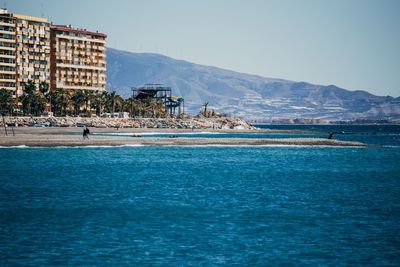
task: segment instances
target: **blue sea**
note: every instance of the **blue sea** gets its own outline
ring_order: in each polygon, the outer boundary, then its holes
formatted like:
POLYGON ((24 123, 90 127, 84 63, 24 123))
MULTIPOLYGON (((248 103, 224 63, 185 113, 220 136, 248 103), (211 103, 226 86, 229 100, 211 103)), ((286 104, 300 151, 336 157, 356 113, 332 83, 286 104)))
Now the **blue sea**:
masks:
MULTIPOLYGON (((400 125, 256 125, 256 127, 260 129, 279 130, 293 130, 302 131, 303 133, 288 134, 283 132, 281 133, 248 133, 210 132, 191 132, 171 133, 165 132, 163 133, 159 131, 155 132, 131 133, 96 133, 96 129, 92 129, 92 134, 102 136, 130 136, 148 138, 168 138, 172 137, 195 138, 327 138, 332 132, 335 139, 346 141, 357 141, 371 145, 388 146, 400 146, 400 125)), ((81 135, 81 133, 68 133, 68 135, 81 135)))
MULTIPOLYGON (((357 141, 363 140, 374 145, 366 148, 344 147, 157 147, 117 147, 33 148, 21 147, 0 149, 0 266, 56 266, 60 265, 83 266, 272 266, 290 265, 295 266, 400 266, 400 159, 399 128, 395 125, 379 131, 380 126, 345 128, 338 126, 329 130, 353 133, 336 136, 357 141)), ((287 126, 264 126, 282 129, 287 126)), ((297 129, 314 127, 292 126, 297 129)))

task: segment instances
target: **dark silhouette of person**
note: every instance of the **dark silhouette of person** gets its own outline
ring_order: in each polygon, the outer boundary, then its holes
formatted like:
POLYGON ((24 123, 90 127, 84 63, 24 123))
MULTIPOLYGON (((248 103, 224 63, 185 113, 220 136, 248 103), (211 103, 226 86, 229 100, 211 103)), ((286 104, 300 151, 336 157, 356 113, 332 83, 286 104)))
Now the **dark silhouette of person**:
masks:
POLYGON ((329 133, 328 139, 335 139, 333 137, 333 133, 331 133, 333 132, 329 133))
POLYGON ((90 132, 88 128, 86 126, 83 131, 83 139, 85 139, 85 138, 89 139, 88 134, 89 136, 90 132))

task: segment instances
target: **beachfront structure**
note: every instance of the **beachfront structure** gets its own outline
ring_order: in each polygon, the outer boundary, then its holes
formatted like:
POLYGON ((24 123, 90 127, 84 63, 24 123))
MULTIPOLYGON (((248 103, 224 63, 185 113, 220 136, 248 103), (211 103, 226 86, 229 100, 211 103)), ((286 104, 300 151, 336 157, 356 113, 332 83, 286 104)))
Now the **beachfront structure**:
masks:
POLYGON ((151 99, 162 102, 165 111, 170 114, 176 114, 176 110, 178 107, 178 115, 184 114, 184 99, 181 97, 172 96, 172 91, 170 87, 163 86, 162 84, 145 84, 144 86, 138 87, 132 87, 132 98, 139 101, 144 103, 151 99))
POLYGON ((0 9, 0 88, 12 90, 14 95, 18 96, 23 93, 24 83, 30 80, 38 84, 42 82, 50 83, 50 24, 46 19, 17 14, 9 14, 5 9, 0 9))
POLYGON ((50 87, 52 91, 61 88, 67 90, 77 90, 106 91, 106 35, 102 33, 88 31, 84 29, 75 29, 70 26, 58 25, 53 25, 51 28, 51 54, 50 58, 51 64, 51 78, 50 87))
POLYGON ((47 19, 15 14, 11 14, 15 19, 15 37, 16 45, 15 49, 16 59, 16 96, 23 94, 24 84, 29 81, 32 81, 37 84, 44 82, 48 84, 50 81, 50 24, 47 19))
POLYGON ((15 44, 16 46, 15 37, 15 18, 14 18, 4 10, 0 8, 0 88, 11 90, 15 93, 16 85, 16 65, 15 44))
POLYGON ((62 88, 68 91, 77 90, 106 91, 106 85, 106 35, 101 33, 72 28, 71 26, 61 26, 53 25, 47 19, 17 14, 8 13, 7 9, 0 9, 0 87, 13 91, 13 95, 17 97, 23 94, 24 84, 29 81, 33 81, 37 85, 43 82, 49 85, 51 90, 62 88))

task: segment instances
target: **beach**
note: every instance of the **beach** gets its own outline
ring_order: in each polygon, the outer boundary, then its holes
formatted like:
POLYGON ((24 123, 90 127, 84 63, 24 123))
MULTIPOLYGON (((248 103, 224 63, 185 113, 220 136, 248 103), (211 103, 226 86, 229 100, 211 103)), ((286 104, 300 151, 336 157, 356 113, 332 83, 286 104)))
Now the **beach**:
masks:
POLYGON ((183 146, 275 146, 279 145, 286 146, 349 146, 362 147, 367 145, 359 142, 332 140, 325 138, 196 138, 179 137, 179 134, 190 133, 204 133, 204 131, 212 133, 276 133, 295 134, 302 133, 302 131, 266 130, 228 130, 218 131, 209 129, 205 130, 173 129, 164 129, 122 128, 118 129, 114 128, 90 128, 91 133, 88 139, 83 139, 82 132, 84 128, 76 127, 18 127, 14 128, 15 137, 10 127, 7 129, 8 135, 6 136, 3 128, 0 137, 0 146, 5 147, 21 146, 36 147, 51 147, 66 146, 68 147, 81 146, 183 146), (160 137, 142 137, 147 133, 169 133, 174 138, 160 137))

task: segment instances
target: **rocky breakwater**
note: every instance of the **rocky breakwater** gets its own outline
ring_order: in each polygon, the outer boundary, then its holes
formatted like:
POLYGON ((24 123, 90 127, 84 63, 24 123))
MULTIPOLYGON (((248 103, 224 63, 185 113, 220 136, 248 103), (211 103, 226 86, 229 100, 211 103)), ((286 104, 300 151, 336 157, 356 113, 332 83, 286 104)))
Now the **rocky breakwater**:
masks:
MULTIPOLYGON (((57 127, 75 127, 84 126, 102 128, 158 128, 181 129, 207 129, 226 130, 230 129, 243 130, 250 130, 255 129, 254 126, 239 118, 224 117, 212 118, 196 117, 174 118, 107 118, 93 117, 89 118, 85 117, 5 117, 5 121, 8 126, 15 126, 19 127, 34 126, 44 127, 48 126, 57 127)), ((3 122, 0 120, 0 125, 3 126, 3 122)))

